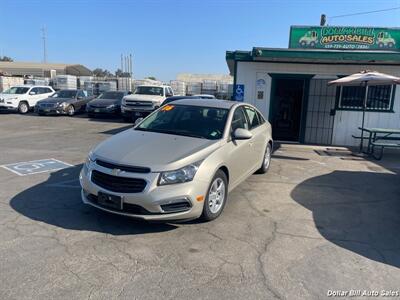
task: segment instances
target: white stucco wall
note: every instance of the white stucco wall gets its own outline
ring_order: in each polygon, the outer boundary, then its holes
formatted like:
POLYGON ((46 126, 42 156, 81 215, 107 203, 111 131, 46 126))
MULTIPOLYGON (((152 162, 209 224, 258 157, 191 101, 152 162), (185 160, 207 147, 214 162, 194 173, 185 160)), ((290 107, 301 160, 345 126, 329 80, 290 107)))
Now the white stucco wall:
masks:
MULTIPOLYGON (((400 76, 400 67, 392 66, 348 65, 310 64, 278 63, 261 62, 239 62, 237 64, 237 75, 236 84, 245 84, 244 101, 255 105, 264 115, 268 120, 270 105, 271 85, 272 79, 267 73, 297 74, 308 74, 326 76, 347 75, 355 73, 364 70, 373 70, 397 76, 400 76), (263 100, 256 100, 256 81, 260 76, 264 77, 266 82, 265 92, 265 96, 263 100)), ((333 135, 333 145, 355 145, 359 142, 352 137, 352 134, 360 135, 358 128, 361 124, 361 112, 343 111, 337 111, 335 117, 333 135)), ((397 85, 394 103, 394 113, 388 113, 366 112, 366 127, 400 128, 400 85, 397 85)))

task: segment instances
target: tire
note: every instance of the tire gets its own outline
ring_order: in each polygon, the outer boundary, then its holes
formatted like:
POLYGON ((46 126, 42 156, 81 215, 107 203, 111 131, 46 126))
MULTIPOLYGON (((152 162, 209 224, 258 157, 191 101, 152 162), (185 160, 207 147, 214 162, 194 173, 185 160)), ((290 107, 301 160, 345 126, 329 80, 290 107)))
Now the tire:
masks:
POLYGON ((379 48, 383 48, 384 46, 385 45, 381 42, 378 43, 379 48))
POLYGON ((271 143, 268 143, 264 154, 260 169, 259 169, 255 172, 258 174, 264 174, 268 172, 271 162, 272 148, 271 143))
POLYGON ((75 112, 75 107, 73 105, 69 105, 66 110, 68 116, 74 116, 75 112))
POLYGON ((222 212, 225 206, 227 200, 228 192, 228 183, 227 178, 225 174, 222 170, 218 170, 214 176, 209 186, 204 204, 201 218, 206 221, 210 221, 216 219, 222 212))
POLYGON ((88 117, 91 118, 95 118, 95 114, 89 113, 88 112, 88 117))
POLYGON ((303 47, 304 47, 308 44, 304 41, 303 41, 299 43, 301 44, 300 45, 303 47))
POLYGON ((310 45, 310 47, 315 47, 315 42, 311 42, 310 45))
POLYGON ((29 106, 27 102, 25 101, 21 101, 18 106, 18 111, 20 114, 24 114, 28 113, 29 109, 29 106))
POLYGON ((389 42, 388 45, 389 48, 393 48, 394 47, 394 43, 393 42, 389 42))

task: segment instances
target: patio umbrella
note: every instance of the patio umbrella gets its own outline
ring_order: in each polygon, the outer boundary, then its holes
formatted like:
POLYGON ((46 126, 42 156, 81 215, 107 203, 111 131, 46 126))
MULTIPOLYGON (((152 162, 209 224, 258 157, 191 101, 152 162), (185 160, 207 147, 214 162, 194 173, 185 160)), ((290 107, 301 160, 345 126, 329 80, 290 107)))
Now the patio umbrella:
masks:
POLYGON ((365 93, 362 110, 362 124, 361 126, 362 130, 359 153, 363 152, 362 151, 363 145, 365 113, 367 105, 368 91, 368 86, 400 84, 400 77, 397 77, 390 75, 374 71, 370 71, 366 70, 368 71, 363 71, 338 79, 329 82, 328 85, 337 86, 361 86, 365 87, 365 93))

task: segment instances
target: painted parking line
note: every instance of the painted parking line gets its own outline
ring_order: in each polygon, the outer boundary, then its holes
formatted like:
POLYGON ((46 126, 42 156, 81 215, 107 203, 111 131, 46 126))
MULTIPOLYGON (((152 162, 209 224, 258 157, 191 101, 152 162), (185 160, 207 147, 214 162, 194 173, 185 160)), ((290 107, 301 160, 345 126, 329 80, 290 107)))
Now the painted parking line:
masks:
POLYGON ((22 176, 37 174, 39 173, 50 172, 66 168, 73 166, 72 165, 53 158, 49 159, 45 159, 25 162, 20 162, 11 164, 1 165, 0 167, 12 172, 17 175, 22 176))

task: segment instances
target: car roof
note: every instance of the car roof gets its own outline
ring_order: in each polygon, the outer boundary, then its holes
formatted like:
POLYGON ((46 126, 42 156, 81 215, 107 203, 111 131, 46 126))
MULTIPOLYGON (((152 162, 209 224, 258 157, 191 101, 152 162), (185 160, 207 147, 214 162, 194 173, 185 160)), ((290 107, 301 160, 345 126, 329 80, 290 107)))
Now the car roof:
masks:
POLYGON ((25 88, 40 87, 51 88, 50 86, 42 85, 36 85, 27 84, 23 85, 16 85, 11 87, 27 87, 25 88))
POLYGON ((183 99, 177 100, 173 102, 173 105, 179 105, 179 104, 183 105, 187 105, 200 106, 207 107, 220 108, 229 109, 238 104, 238 102, 234 101, 223 100, 211 99, 191 98, 187 98, 183 99))

